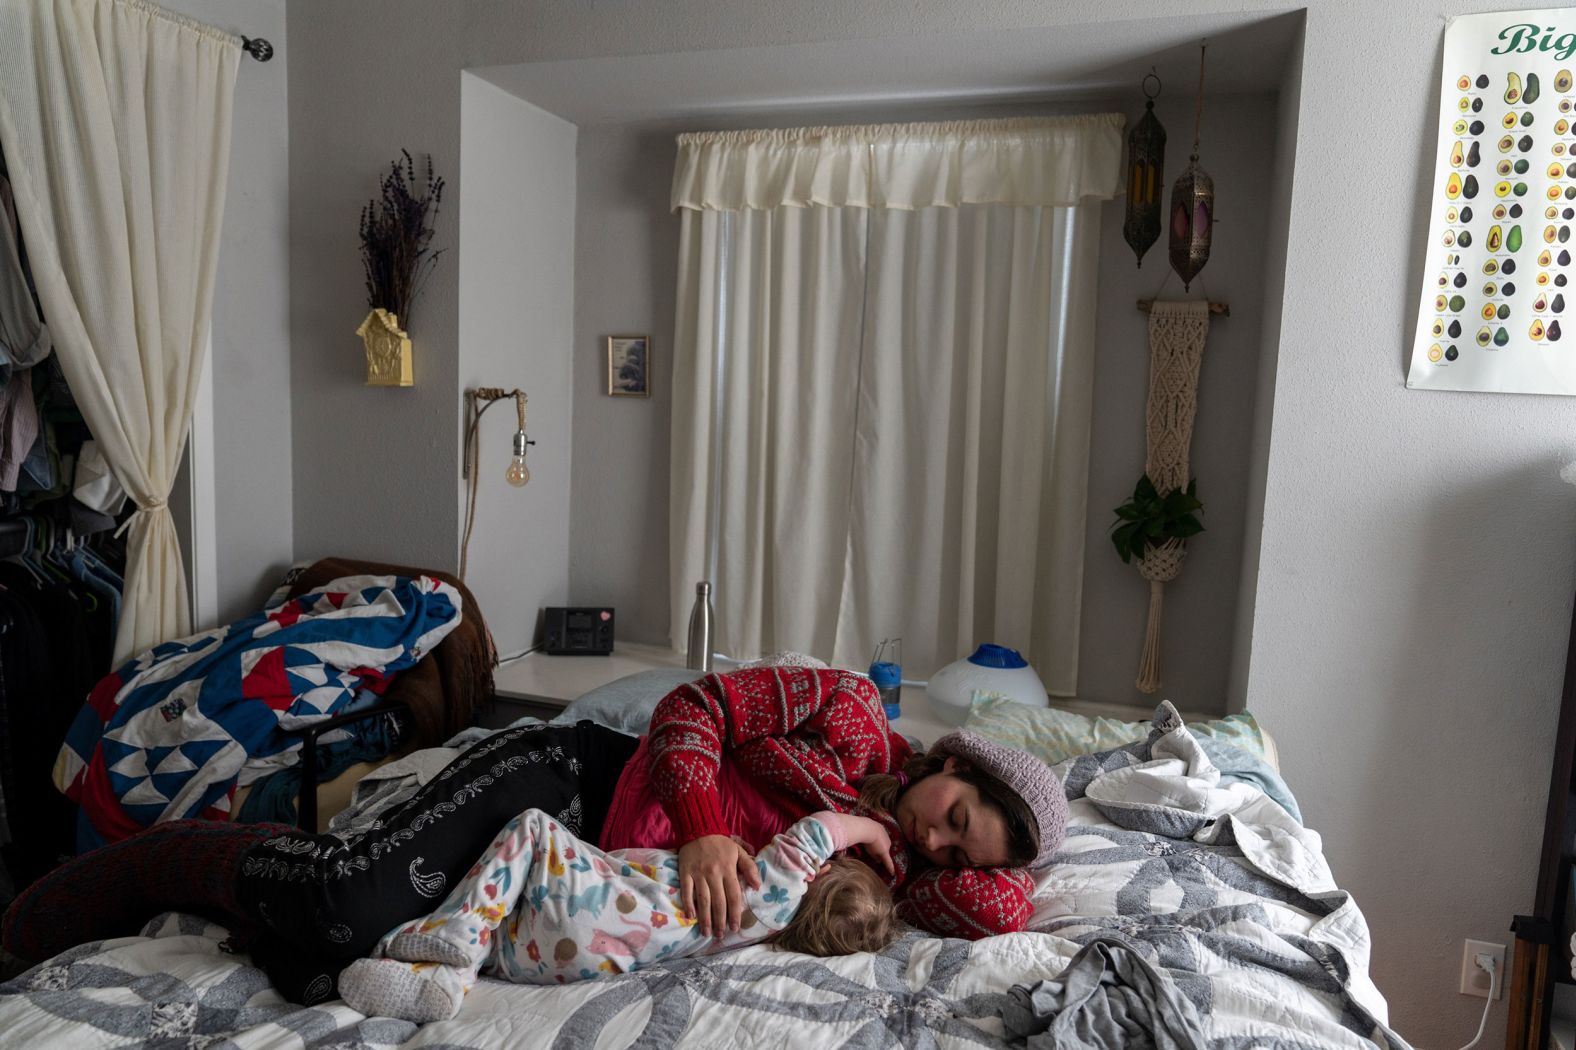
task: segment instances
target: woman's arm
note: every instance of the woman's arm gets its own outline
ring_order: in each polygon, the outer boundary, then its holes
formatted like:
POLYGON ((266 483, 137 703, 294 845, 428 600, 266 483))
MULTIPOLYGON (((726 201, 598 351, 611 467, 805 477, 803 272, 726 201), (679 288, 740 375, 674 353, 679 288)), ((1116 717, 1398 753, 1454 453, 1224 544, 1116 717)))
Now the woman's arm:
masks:
MULTIPOLYGON (((649 745, 653 782, 681 845, 707 835, 730 835, 717 797, 717 776, 722 754, 807 730, 815 746, 834 754, 849 780, 897 767, 908 756, 907 746, 891 731, 870 679, 844 671, 795 668, 757 668, 707 677, 673 691, 659 703, 652 718, 649 745)), ((793 766, 793 756, 784 754, 784 767, 793 766)))

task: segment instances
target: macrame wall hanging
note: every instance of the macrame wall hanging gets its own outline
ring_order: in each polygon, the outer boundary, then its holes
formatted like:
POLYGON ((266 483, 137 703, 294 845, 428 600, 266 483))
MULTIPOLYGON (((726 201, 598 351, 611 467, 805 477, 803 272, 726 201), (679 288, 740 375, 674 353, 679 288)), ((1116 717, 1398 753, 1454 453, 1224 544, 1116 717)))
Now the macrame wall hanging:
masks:
POLYGON ((1151 584, 1148 620, 1136 687, 1147 694, 1160 688, 1160 635, 1164 586, 1180 573, 1188 538, 1202 531, 1196 487, 1189 474, 1189 452, 1197 404, 1198 381, 1211 310, 1207 301, 1175 302, 1154 301, 1150 306, 1149 336, 1151 351, 1150 383, 1146 411, 1147 450, 1145 472, 1131 500, 1117 509, 1118 519, 1111 536, 1125 562, 1136 559, 1139 574, 1151 584))

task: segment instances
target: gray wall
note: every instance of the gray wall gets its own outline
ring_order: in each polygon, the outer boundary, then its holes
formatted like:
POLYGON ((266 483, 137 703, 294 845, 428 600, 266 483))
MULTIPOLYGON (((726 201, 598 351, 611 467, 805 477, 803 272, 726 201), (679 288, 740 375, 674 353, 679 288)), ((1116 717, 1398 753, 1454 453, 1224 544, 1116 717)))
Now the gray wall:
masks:
MULTIPOLYGON (((1423 270, 1426 205, 1444 17, 1498 7, 1492 0, 1359 4, 1344 0, 1267 0, 1267 11, 1308 10, 1281 320, 1245 700, 1282 740, 1284 765, 1341 881, 1362 903, 1376 935, 1372 969, 1402 1034, 1419 1045, 1460 1045, 1476 1025, 1480 1002, 1454 993, 1463 937, 1505 941, 1508 916, 1530 906, 1576 565, 1572 528, 1576 497, 1554 474, 1576 444, 1576 417, 1560 398, 1406 392, 1403 381, 1411 308, 1423 270)), ((415 0, 290 3, 291 338, 297 553, 332 547, 452 560, 458 528, 452 476, 458 458, 457 269, 448 266, 434 280, 417 323, 420 382, 415 392, 362 390, 352 330, 361 315, 353 220, 383 164, 402 146, 433 152, 445 174, 459 170, 460 71, 467 67, 601 55, 999 29, 1029 24, 1076 27, 1152 17, 1147 0, 1071 0, 1050 6, 998 0, 840 4, 798 0, 747 8, 717 0, 577 5, 474 0, 462 9, 415 0)), ((1176 0, 1167 16, 1211 15, 1212 0, 1176 0)))
MULTIPOLYGON (((524 488, 512 488, 503 480, 519 418, 513 400, 496 402, 481 418, 476 514, 468 556, 467 582, 484 611, 501 654, 520 653, 530 646, 542 605, 564 605, 569 594, 572 400, 569 394, 574 317, 575 157, 576 128, 474 76, 465 75, 462 91, 462 180, 460 184, 460 384, 463 390, 483 386, 524 389, 528 396, 527 432, 539 442, 525 457, 532 476, 524 488)), ((462 504, 467 490, 457 470, 451 475, 462 504)))
MULTIPOLYGON (((746 115, 654 125, 592 127, 581 131, 576 249, 575 442, 570 589, 573 602, 617 606, 620 637, 659 644, 668 641, 669 388, 678 230, 668 202, 676 130, 806 123, 876 122, 1132 109, 1133 97, 1027 107, 871 107, 852 111, 746 115), (604 337, 610 332, 649 331, 658 345, 657 380, 652 399, 636 401, 605 396, 604 337)), ((1256 379, 1262 343, 1263 262, 1276 112, 1273 96, 1234 95, 1212 98, 1206 110, 1202 163, 1213 176, 1223 213, 1201 289, 1232 306, 1232 317, 1214 323, 1203 369, 1192 462, 1206 506, 1207 534, 1192 545, 1184 575, 1167 590, 1163 692, 1186 710, 1224 712, 1238 592, 1256 379)), ((1133 568, 1122 564, 1106 538, 1115 507, 1126 499, 1143 468, 1148 365, 1147 318, 1135 309, 1135 299, 1156 295, 1169 272, 1163 235, 1139 270, 1121 234, 1125 204, 1116 199, 1103 210, 1096 374, 1079 678, 1081 697, 1108 702, 1146 702, 1133 686, 1148 606, 1148 588, 1133 568)), ((1166 96, 1156 112, 1169 131, 1167 176, 1174 177, 1186 165, 1192 139, 1192 99, 1166 96)), ((1182 298, 1181 282, 1173 274, 1162 290, 1166 297, 1182 298)))
POLYGON ((212 330, 215 437, 214 449, 219 622, 227 622, 257 610, 293 558, 292 414, 290 375, 288 61, 285 0, 169 0, 164 6, 229 31, 270 40, 277 52, 267 64, 242 58, 236 90, 225 221, 216 280, 212 330))

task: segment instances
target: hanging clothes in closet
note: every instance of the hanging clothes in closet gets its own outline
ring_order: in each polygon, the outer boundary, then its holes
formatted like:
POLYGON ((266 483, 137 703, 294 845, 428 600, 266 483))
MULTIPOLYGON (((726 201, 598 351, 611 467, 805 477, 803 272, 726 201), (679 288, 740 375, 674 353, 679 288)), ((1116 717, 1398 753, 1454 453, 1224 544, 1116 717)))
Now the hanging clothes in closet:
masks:
POLYGON ((92 440, 61 371, 33 285, 9 179, 0 156, 0 905, 74 851, 75 806, 52 786, 52 763, 76 712, 96 681, 109 671, 123 585, 126 546, 114 534, 127 500, 92 440))

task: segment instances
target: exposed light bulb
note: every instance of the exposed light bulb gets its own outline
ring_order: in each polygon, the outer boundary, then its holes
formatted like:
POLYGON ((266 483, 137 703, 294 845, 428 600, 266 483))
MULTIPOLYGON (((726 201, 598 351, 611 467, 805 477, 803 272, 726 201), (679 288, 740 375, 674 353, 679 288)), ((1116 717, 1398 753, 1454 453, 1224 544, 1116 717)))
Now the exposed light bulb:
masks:
POLYGON ((530 472, 526 463, 526 450, 529 443, 525 430, 520 430, 515 433, 513 441, 513 454, 505 473, 505 479, 511 486, 522 487, 527 484, 530 479, 530 472))

